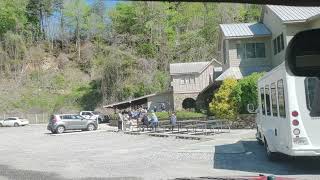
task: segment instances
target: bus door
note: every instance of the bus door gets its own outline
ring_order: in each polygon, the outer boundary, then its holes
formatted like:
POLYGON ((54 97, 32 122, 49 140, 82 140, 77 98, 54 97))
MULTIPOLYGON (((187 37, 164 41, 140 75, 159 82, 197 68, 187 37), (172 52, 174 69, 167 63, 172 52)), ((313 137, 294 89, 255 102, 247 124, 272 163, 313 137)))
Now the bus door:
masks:
MULTIPOLYGON (((265 114, 266 116, 265 101, 265 97, 264 88, 262 87, 260 87, 259 92, 260 92, 259 101, 259 112, 257 114, 257 123, 258 133, 264 133, 265 129, 265 127, 266 127, 264 123, 265 123, 266 118, 265 114)), ((261 136, 263 134, 257 134, 257 136, 263 140, 261 136)))
POLYGON ((275 134, 277 141, 277 147, 280 151, 280 149, 286 150, 288 149, 289 133, 291 133, 287 131, 291 128, 288 128, 288 120, 286 111, 287 107, 285 92, 287 92, 285 89, 285 83, 283 79, 281 79, 271 84, 271 101, 272 115, 275 120, 277 121, 274 123, 278 125, 275 129, 275 134))

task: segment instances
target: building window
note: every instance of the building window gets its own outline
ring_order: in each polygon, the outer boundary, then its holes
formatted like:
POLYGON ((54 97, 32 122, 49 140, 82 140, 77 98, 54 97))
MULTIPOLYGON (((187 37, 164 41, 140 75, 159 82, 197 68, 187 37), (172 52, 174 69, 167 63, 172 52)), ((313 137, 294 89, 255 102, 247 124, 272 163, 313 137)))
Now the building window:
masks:
POLYGON ((242 46, 240 44, 236 44, 237 52, 237 58, 240 59, 241 59, 243 51, 242 46))
POLYGON ((278 36, 276 42, 277 40, 277 53, 281 52, 281 45, 280 36, 278 36))
POLYGON ((263 43, 247 43, 245 46, 246 50, 246 54, 245 54, 247 58, 265 58, 265 44, 263 43))
POLYGON ((281 43, 280 41, 281 46, 281 50, 284 50, 284 39, 283 34, 280 35, 280 39, 281 43))
POLYGON ((278 81, 277 84, 278 96, 279 112, 280 117, 286 117, 285 101, 284 90, 284 86, 283 81, 282 79, 278 81))
POLYGON ((277 100, 276 91, 276 87, 275 83, 272 83, 271 86, 271 97, 272 111, 272 115, 276 117, 278 116, 278 107, 277 100))
POLYGON ((274 55, 278 54, 277 53, 277 42, 275 38, 273 41, 273 47, 274 55))
POLYGON ((190 76, 189 79, 189 83, 191 84, 195 84, 195 76, 190 76))
POLYGON ((186 78, 184 77, 183 76, 180 80, 180 84, 186 84, 186 78))
POLYGON ((275 55, 283 50, 284 50, 284 38, 283 33, 281 34, 274 39, 273 42, 274 55, 275 55))
POLYGON ((271 110, 270 106, 271 106, 270 100, 270 96, 269 85, 266 85, 265 88, 265 92, 266 106, 266 112, 269 117, 271 114, 271 110))
POLYGON ((253 43, 247 43, 246 46, 246 57, 249 58, 255 58, 256 57, 255 50, 255 44, 253 43))
POLYGON ((256 43, 256 55, 258 58, 262 58, 266 57, 265 52, 265 44, 263 43, 256 43))

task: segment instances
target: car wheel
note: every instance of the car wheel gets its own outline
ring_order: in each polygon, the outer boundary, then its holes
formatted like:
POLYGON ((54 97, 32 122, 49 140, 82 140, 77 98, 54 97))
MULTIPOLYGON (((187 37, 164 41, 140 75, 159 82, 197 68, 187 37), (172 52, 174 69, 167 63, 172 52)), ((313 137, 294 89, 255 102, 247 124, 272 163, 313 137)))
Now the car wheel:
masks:
POLYGON ((88 131, 92 131, 95 130, 95 126, 92 124, 88 124, 87 129, 88 131))
POLYGON ((264 146, 265 144, 265 149, 267 158, 271 161, 276 161, 278 158, 278 154, 275 152, 271 152, 268 145, 267 141, 265 141, 264 146))
POLYGON ((52 134, 55 134, 56 132, 57 131, 51 130, 52 134))
POLYGON ((14 123, 14 127, 19 127, 19 124, 18 123, 14 123))
POLYGON ((56 130, 56 133, 60 134, 64 132, 65 131, 65 127, 63 126, 58 126, 56 130))
POLYGON ((99 124, 102 123, 102 119, 100 118, 98 118, 98 122, 99 124))

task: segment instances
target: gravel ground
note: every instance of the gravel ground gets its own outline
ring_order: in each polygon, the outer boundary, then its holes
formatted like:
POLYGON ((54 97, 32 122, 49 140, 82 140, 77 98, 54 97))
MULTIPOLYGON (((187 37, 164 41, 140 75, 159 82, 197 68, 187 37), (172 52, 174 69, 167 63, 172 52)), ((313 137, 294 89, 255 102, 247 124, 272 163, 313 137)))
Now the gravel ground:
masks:
MULTIPOLYGON (((320 179, 320 170, 320 160, 296 160, 294 161, 285 159, 278 163, 272 163, 267 161, 263 153, 263 148, 256 143, 253 139, 243 139, 243 143, 246 153, 234 153, 230 154, 216 153, 204 153, 176 151, 190 147, 195 147, 195 143, 204 143, 199 141, 168 138, 151 137, 143 135, 126 135, 121 133, 107 132, 102 125, 102 130, 94 132, 77 132, 65 133, 61 135, 53 135, 46 131, 46 126, 42 125, 33 125, 30 126, 14 128, 0 128, 0 134, 1 138, 0 145, 0 179, 15 179, 20 180, 33 179, 58 180, 71 179, 167 179, 178 177, 223 176, 256 175, 260 173, 269 174, 275 174, 303 179, 320 179)), ((221 139, 230 142, 230 139, 236 141, 236 137, 241 138, 236 134, 241 131, 236 131, 232 134, 220 135, 216 137, 220 140, 217 144, 214 139, 212 142, 212 148, 219 143, 219 149, 228 144, 221 145, 221 139)))

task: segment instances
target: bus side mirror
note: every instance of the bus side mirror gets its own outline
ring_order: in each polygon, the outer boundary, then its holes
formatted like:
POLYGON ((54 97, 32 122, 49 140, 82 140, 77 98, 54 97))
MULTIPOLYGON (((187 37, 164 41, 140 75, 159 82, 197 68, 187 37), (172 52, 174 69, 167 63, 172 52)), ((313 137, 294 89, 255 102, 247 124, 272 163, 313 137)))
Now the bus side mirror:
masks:
POLYGON ((253 104, 249 103, 251 104, 247 104, 247 110, 250 114, 254 114, 257 113, 257 112, 253 104))
POLYGON ((314 29, 310 30, 303 31, 298 33, 293 37, 288 45, 286 52, 286 60, 287 66, 292 73, 296 76, 316 77, 320 77, 320 48, 319 44, 320 40, 320 29, 314 29))

